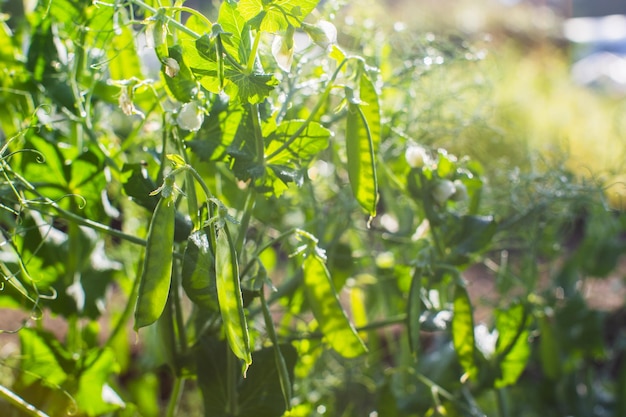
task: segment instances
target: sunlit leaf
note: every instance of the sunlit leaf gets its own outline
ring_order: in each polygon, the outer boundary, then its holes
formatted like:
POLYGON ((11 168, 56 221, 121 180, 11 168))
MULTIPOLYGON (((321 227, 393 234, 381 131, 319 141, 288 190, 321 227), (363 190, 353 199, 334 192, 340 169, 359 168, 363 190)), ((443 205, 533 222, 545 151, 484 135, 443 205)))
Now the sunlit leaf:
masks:
POLYGON ((496 325, 499 335, 496 347, 496 353, 498 356, 501 375, 495 382, 496 389, 516 383, 519 377, 525 368, 531 353, 531 346, 529 342, 529 318, 524 305, 520 303, 513 306, 506 310, 496 310, 496 325))
POLYGON ((451 323, 453 340, 454 347, 461 365, 470 378, 477 378, 478 370, 476 363, 476 353, 474 329, 473 315, 473 311, 467 291, 463 286, 458 284, 455 286, 453 308, 453 318, 451 323))
POLYGON ((125 403, 113 389, 107 383, 110 376, 115 373, 119 372, 119 367, 116 360, 115 352, 109 349, 104 349, 101 351, 98 349, 89 352, 82 362, 81 370, 77 393, 74 397, 80 410, 86 413, 90 416, 99 416, 125 407, 125 403))

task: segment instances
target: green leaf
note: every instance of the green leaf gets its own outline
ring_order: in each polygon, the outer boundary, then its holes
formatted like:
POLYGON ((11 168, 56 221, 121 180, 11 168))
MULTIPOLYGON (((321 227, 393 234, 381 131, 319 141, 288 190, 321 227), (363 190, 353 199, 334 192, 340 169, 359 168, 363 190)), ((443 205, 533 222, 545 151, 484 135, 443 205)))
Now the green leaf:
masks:
POLYGON ((67 380, 71 361, 69 353, 65 351, 62 345, 52 334, 29 328, 22 328, 19 333, 22 354, 20 362, 20 383, 27 386, 41 380, 54 386, 59 386, 67 380))
POLYGON ((182 273, 182 285, 188 297, 196 304, 204 309, 212 311, 218 311, 217 291, 215 277, 215 268, 214 259, 209 246, 208 238, 205 231, 202 230, 192 233, 189 237, 183 260, 182 273))
POLYGON ((357 201, 366 212, 372 217, 376 217, 376 207, 378 199, 378 188, 375 161, 373 139, 369 125, 360 104, 349 102, 348 107, 346 134, 346 140, 348 171, 351 187, 354 195, 357 201))
MULTIPOLYGON (((281 389, 279 372, 276 366, 273 347, 268 347, 252 353, 253 366, 249 369, 245 379, 238 375, 231 376, 237 379, 237 412, 230 417, 244 417, 248 416, 263 417, 279 417, 283 415, 286 409, 281 389)), ((203 396, 204 410, 204 416, 227 416, 227 382, 230 378, 227 374, 227 346, 214 338, 205 337, 199 341, 196 358, 198 369, 198 383, 203 396)), ((290 382, 294 378, 293 372, 297 359, 297 352, 291 344, 281 344, 279 348, 284 358, 290 382)))
POLYGON ((218 21, 223 31, 230 35, 222 37, 222 42, 225 49, 232 57, 238 58, 240 63, 247 63, 250 51, 242 46, 242 37, 245 29, 245 36, 249 36, 249 30, 246 29, 246 20, 241 15, 235 2, 227 1, 223 1, 220 7, 218 21))
POLYGON ((74 397, 80 411, 90 416, 100 416, 124 408, 125 404, 116 392, 107 383, 110 375, 119 372, 119 366, 116 361, 116 354, 110 349, 102 349, 104 350, 97 349, 90 351, 87 356, 82 360, 80 378, 78 382, 78 390, 74 397))
POLYGON ((149 226, 146 251, 142 274, 140 278, 139 291, 135 313, 135 330, 153 323, 161 316, 166 304, 170 288, 173 259, 174 229, 175 221, 175 207, 171 196, 167 197, 161 197, 156 207, 149 226))
POLYGON ((334 288, 330 274, 323 260, 316 253, 311 253, 306 256, 303 265, 305 292, 312 311, 327 342, 333 349, 346 358, 353 358, 367 352, 366 347, 348 318, 340 303, 338 296, 334 288))
POLYGON ((299 27, 302 21, 318 4, 319 0, 276 0, 267 2, 260 0, 239 0, 238 9, 243 18, 254 23, 254 27, 264 32, 275 33, 279 31, 284 30, 291 24, 295 27, 299 27))
POLYGON ((105 49, 109 60, 108 66, 111 80, 126 80, 134 78, 143 79, 139 57, 135 48, 135 40, 133 31, 127 25, 119 26, 115 36, 111 40, 105 49))
POLYGON ((185 62, 183 55, 182 48, 178 45, 169 48, 169 58, 175 60, 178 64, 181 67, 176 76, 172 77, 166 74, 164 64, 162 67, 162 75, 167 87, 167 89, 171 96, 182 103, 190 102, 194 98, 195 90, 197 87, 197 83, 190 69, 185 62))
POLYGON ((451 325, 452 329, 453 344, 460 363, 468 376, 473 379, 477 377, 478 371, 476 360, 476 353, 474 329, 473 315, 473 311, 467 291, 462 285, 458 284, 455 286, 453 308, 453 317, 451 325))
POLYGON ((261 103, 275 89, 279 82, 272 74, 267 74, 257 71, 250 73, 235 69, 234 70, 226 71, 227 79, 233 83, 237 88, 238 96, 243 103, 256 104, 261 103))
POLYGON ((267 140, 268 144, 265 149, 266 159, 266 163, 272 165, 288 165, 294 163, 308 162, 317 154, 328 147, 330 137, 332 132, 316 122, 311 122, 307 123, 302 120, 290 120, 280 124, 274 132, 268 136, 267 140))
POLYGON ((220 311, 226 336, 233 353, 245 362, 244 371, 252 362, 248 329, 244 310, 239 275, 237 257, 227 224, 218 233, 215 261, 216 275, 216 285, 220 311))
POLYGON ((501 388, 515 383, 525 368, 531 353, 530 343, 528 339, 529 335, 529 317, 523 304, 519 303, 506 310, 496 310, 496 327, 499 335, 496 347, 496 353, 498 356, 501 374, 495 383, 495 388, 501 388))

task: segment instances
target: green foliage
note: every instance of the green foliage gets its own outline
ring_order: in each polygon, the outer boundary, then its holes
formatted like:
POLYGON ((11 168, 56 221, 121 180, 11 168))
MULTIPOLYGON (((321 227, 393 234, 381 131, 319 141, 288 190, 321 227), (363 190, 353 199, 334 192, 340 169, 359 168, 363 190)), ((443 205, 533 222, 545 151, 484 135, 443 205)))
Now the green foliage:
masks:
POLYGON ((78 416, 187 415, 222 416, 501 415, 621 415, 626 376, 621 362, 622 336, 610 340, 602 329, 607 321, 620 319, 591 308, 580 289, 594 279, 612 279, 625 251, 623 214, 608 211, 601 189, 578 179, 557 160, 528 158, 518 134, 501 125, 506 110, 488 116, 485 85, 471 80, 486 76, 481 43, 391 29, 382 12, 373 28, 358 21, 337 31, 332 22, 358 10, 311 0, 223 0, 209 18, 177 1, 50 1, 22 10, 9 2, 0 17, 0 182, 0 273, 0 306, 24 317, 1 331, 15 331, 20 350, 0 359, 0 409, 10 417, 74 414, 78 416), (492 279, 494 296, 488 303, 475 294, 473 286, 492 279), (473 276, 482 265, 488 278, 473 276), (50 330, 50 317, 63 325, 50 330), (517 146, 498 144, 504 136, 517 146))

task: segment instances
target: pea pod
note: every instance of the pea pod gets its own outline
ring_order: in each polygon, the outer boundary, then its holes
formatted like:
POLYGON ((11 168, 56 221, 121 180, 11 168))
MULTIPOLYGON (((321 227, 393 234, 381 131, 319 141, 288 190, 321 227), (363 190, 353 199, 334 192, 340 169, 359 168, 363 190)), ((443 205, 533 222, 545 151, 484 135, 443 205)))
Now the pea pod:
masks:
POLYGON ((357 201, 366 212, 372 217, 376 216, 376 206, 378 199, 378 190, 374 151, 374 146, 371 128, 360 104, 349 100, 348 106, 346 132, 346 142, 347 158, 349 179, 353 193, 357 201))
POLYGON ((170 289, 173 255, 175 212, 175 208, 171 195, 162 196, 157 204, 151 220, 148 232, 146 251, 143 270, 140 280, 137 303, 135 310, 135 330, 152 324, 160 317, 165 307, 170 289))
POLYGON ((306 256, 303 265, 305 292, 313 313, 326 340, 333 349, 346 358, 353 358, 368 351, 353 325, 349 321, 341 305, 337 294, 333 286, 331 276, 324 262, 314 251, 306 256))
POLYGON ((234 354, 245 362, 244 372, 252 362, 247 323, 243 307, 242 293, 239 278, 239 274, 236 251, 226 223, 217 235, 215 260, 217 293, 220 312, 229 345, 234 354))
POLYGON ((417 267, 413 275, 410 287, 407 309, 407 319, 409 342, 411 352, 416 360, 419 351, 421 322, 420 324, 421 312, 421 298, 422 284, 423 268, 417 267))

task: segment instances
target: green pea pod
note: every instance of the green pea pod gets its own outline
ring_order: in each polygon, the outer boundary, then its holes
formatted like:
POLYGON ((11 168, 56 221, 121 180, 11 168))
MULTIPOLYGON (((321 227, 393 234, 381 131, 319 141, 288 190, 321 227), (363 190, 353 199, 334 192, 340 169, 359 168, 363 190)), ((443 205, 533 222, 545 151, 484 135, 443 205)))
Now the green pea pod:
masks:
POLYGON ((420 321, 421 315, 421 294, 422 284, 421 286, 423 270, 422 268, 416 268, 412 278, 409 294, 407 309, 408 332, 410 349, 415 359, 417 359, 419 350, 420 336, 420 331, 421 325, 420 321))
POLYGON ((261 304, 266 328, 274 349, 274 357, 278 373, 281 389, 285 403, 286 410, 291 410, 292 386, 288 368, 280 347, 274 326, 274 325, 265 296, 262 288, 260 294, 261 304))
POLYGON ((140 280, 137 303, 135 310, 135 330, 152 324, 160 317, 165 307, 170 289, 173 255, 175 212, 175 207, 170 195, 161 197, 155 209, 149 226, 143 272, 140 280))
POLYGON ((462 285, 457 284, 455 288, 454 297, 452 327, 453 344, 460 363, 467 375, 471 378, 477 378, 478 370, 476 363, 476 353, 474 329, 473 315, 473 311, 467 291, 462 285))
POLYGON ((312 311, 327 342, 333 349, 346 358, 352 358, 367 352, 365 345, 354 327, 348 319, 341 305, 337 294, 334 288, 330 274, 323 260, 316 253, 310 253, 305 259, 303 265, 305 292, 312 311))
POLYGON ((207 310, 214 311, 218 311, 217 292, 216 287, 214 258, 209 246, 209 242, 207 234, 202 229, 193 233, 189 236, 183 260, 182 273, 182 285, 187 295, 193 303, 207 310))
POLYGON ((349 102, 347 116, 346 139, 347 159, 349 179, 353 193, 357 201, 366 212, 372 217, 376 217, 376 206, 378 198, 378 190, 374 151, 374 147, 370 127, 362 109, 360 104, 349 102))
POLYGON ((243 306, 242 293, 240 285, 237 256, 231 236, 226 224, 224 225, 217 237, 215 261, 217 293, 220 311, 228 342, 234 354, 245 362, 244 374, 252 360, 247 323, 243 306))

